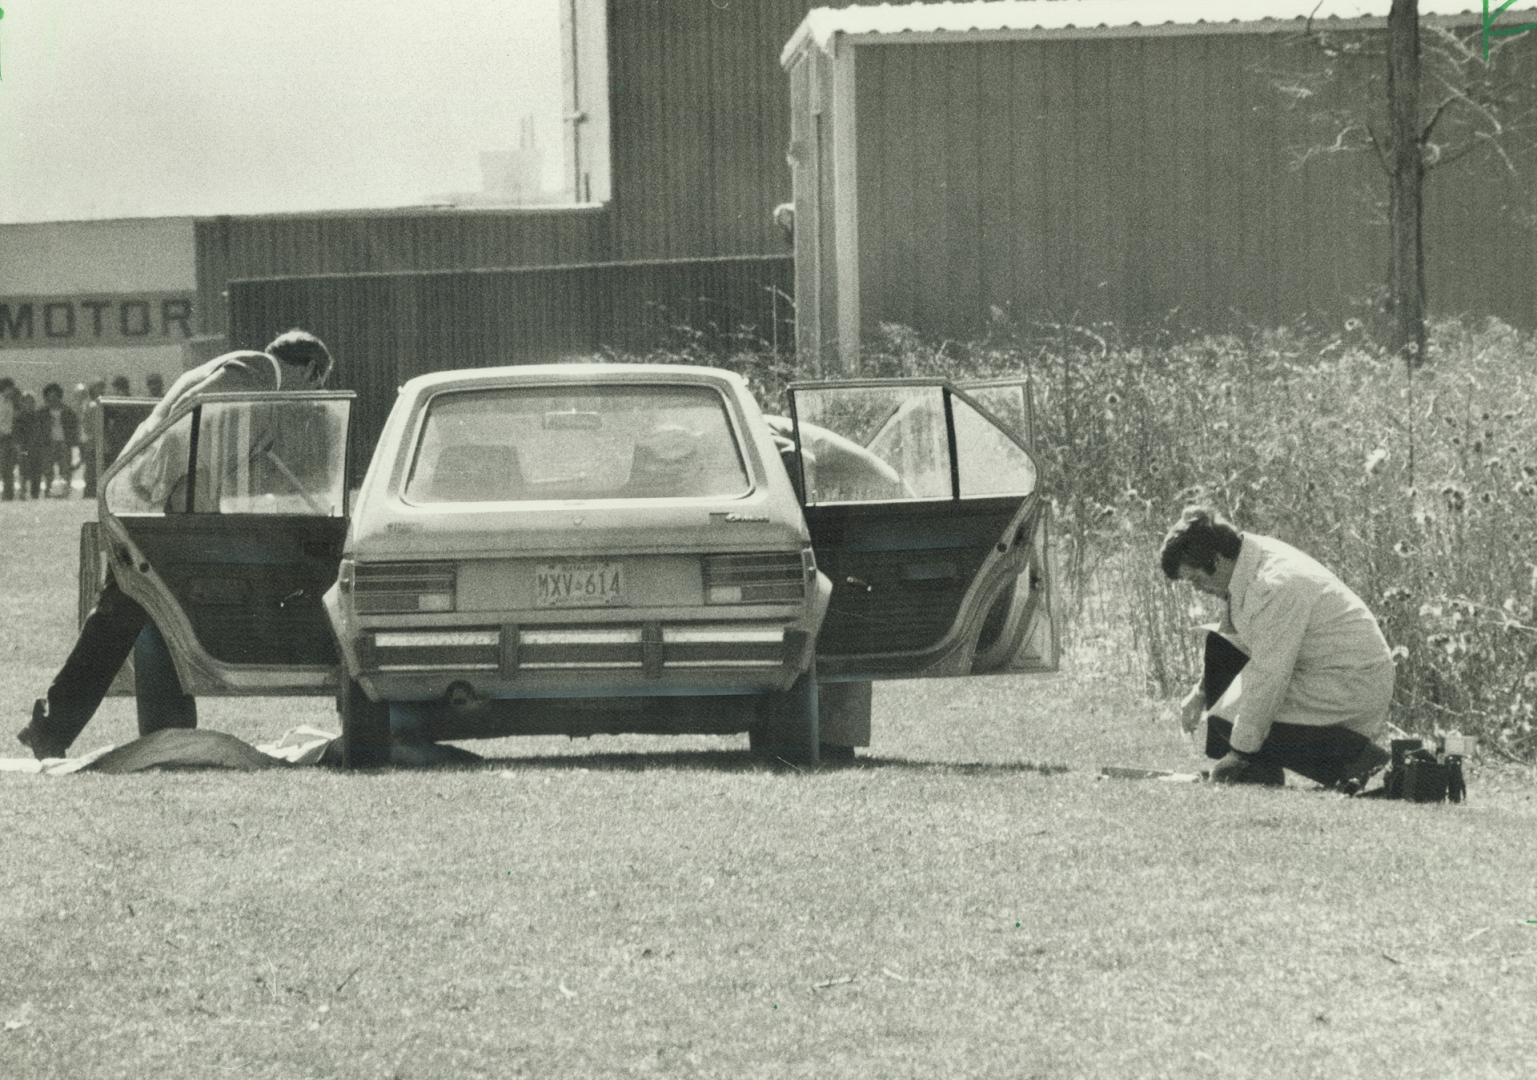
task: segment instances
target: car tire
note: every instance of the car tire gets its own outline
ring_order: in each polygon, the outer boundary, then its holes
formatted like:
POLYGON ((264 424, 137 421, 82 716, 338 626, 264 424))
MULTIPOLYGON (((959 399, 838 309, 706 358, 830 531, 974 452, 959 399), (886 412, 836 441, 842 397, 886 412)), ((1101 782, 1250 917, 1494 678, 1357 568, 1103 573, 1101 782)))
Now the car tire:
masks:
POLYGON ((821 764, 847 764, 855 761, 856 747, 868 746, 871 738, 872 684, 867 681, 857 682, 824 682, 820 684, 818 706, 821 764))
POLYGON ((817 682, 814 669, 801 674, 788 690, 769 692, 760 702, 758 723, 749 734, 750 745, 754 753, 771 761, 802 768, 815 767, 819 761, 819 703, 817 682))
POLYGON ((390 725, 390 711, 388 703, 370 699, 356 680, 344 675, 338 702, 342 731, 343 765, 350 769, 380 767, 389 763, 391 738, 390 725))

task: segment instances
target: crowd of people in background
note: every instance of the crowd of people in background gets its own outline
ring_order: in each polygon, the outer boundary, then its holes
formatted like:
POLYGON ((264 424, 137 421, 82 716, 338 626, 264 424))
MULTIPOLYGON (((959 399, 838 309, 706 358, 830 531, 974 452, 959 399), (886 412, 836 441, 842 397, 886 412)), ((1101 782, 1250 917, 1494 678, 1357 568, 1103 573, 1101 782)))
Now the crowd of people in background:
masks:
MULTIPOLYGON (((83 498, 96 498, 97 466, 96 444, 102 437, 100 399, 104 396, 135 397, 128 376, 119 374, 109 382, 99 379, 76 385, 69 401, 61 384, 50 381, 38 395, 20 388, 12 377, 0 376, 0 502, 20 499, 67 498, 73 494, 75 474, 81 473, 83 498)), ((146 376, 144 397, 157 398, 164 395, 164 380, 158 373, 146 376)))

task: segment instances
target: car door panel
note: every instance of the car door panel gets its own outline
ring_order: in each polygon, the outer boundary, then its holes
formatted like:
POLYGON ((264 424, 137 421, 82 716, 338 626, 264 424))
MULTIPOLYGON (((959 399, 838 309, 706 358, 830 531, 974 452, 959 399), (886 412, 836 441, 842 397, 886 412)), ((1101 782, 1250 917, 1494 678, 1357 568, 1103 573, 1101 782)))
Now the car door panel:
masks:
POLYGON ((1023 565, 1015 579, 997 595, 980 631, 972 674, 1031 674, 1055 672, 1059 664, 1058 642, 1052 604, 1049 537, 1050 505, 1042 502, 1029 525, 1030 543, 1023 565))
POLYGON ((345 519, 292 516, 244 516, 234 532, 228 519, 194 514, 124 520, 125 531, 183 612, 200 646, 213 660, 228 664, 331 665, 337 657, 319 597, 335 581, 346 525, 345 519))
POLYGON ((1046 561, 1047 505, 1038 492, 1034 461, 1024 444, 1030 425, 1027 391, 1016 381, 995 391, 1019 416, 1007 423, 970 396, 939 380, 853 380, 835 383, 797 384, 791 387, 792 467, 801 468, 804 511, 819 565, 835 586, 818 641, 819 674, 843 679, 941 676, 1049 669, 1047 658, 1019 659, 1026 644, 1050 642, 1049 572, 1046 561))
POLYGON ((152 436, 104 477, 100 503, 113 574, 121 588, 144 606, 165 637, 184 688, 193 693, 327 693, 335 684, 336 652, 320 597, 335 579, 346 530, 346 449, 351 393, 214 394, 176 409, 152 436))
POLYGON ((833 593, 819 639, 818 658, 835 668, 834 658, 880 653, 915 654, 939 649, 953 626, 976 576, 1019 510, 1018 500, 998 500, 958 518, 949 504, 852 504, 807 508, 807 518, 820 567, 833 583, 833 593))

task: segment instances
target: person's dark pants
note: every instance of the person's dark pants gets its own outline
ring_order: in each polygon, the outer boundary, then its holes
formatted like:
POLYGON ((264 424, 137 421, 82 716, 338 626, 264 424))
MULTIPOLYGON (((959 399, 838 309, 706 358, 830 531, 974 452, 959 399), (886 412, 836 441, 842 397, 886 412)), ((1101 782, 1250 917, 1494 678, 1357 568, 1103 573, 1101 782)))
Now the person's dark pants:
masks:
POLYGON ((69 487, 72 481, 73 471, 71 447, 65 442, 56 442, 50 444, 47 460, 44 465, 43 476, 44 491, 51 497, 50 487, 55 478, 63 481, 65 490, 64 495, 68 495, 69 487))
POLYGON ((94 444, 82 444, 81 455, 84 485, 83 498, 95 498, 97 494, 98 469, 94 444))
POLYGON ((13 500, 15 496, 15 475, 18 463, 18 450, 14 435, 0 435, 0 497, 7 501, 13 500))
MULTIPOLYGON (((1255 765, 1285 768, 1319 784, 1332 786, 1349 777, 1356 776, 1385 755, 1371 740, 1358 732, 1338 725, 1320 726, 1275 722, 1258 753, 1251 756, 1255 765)), ((1248 657, 1222 635, 1208 632, 1205 643, 1202 688, 1205 706, 1208 710, 1215 705, 1248 661, 1248 657)), ((1220 759, 1231 750, 1232 721, 1216 716, 1208 716, 1205 753, 1209 758, 1220 759)))
POLYGON ((139 730, 142 735, 164 727, 196 727, 195 700, 182 692, 163 640, 142 607, 118 588, 110 571, 96 604, 83 623, 75 645, 47 691, 47 715, 34 721, 33 728, 48 742, 66 747, 74 741, 95 713, 131 651, 135 654, 139 730))
POLYGON ((20 458, 20 471, 24 498, 39 499, 42 485, 43 453, 39 450, 28 448, 21 451, 20 458))

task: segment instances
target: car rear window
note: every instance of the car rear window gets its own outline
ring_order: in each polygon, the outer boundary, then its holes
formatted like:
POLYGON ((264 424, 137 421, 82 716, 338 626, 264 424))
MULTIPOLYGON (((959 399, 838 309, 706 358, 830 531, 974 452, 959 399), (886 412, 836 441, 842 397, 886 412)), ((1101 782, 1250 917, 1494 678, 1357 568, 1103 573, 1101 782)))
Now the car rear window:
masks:
POLYGON ((430 400, 403 496, 410 502, 449 503, 733 496, 745 493, 751 485, 722 394, 710 387, 674 385, 584 386, 532 386, 441 392, 430 400))

